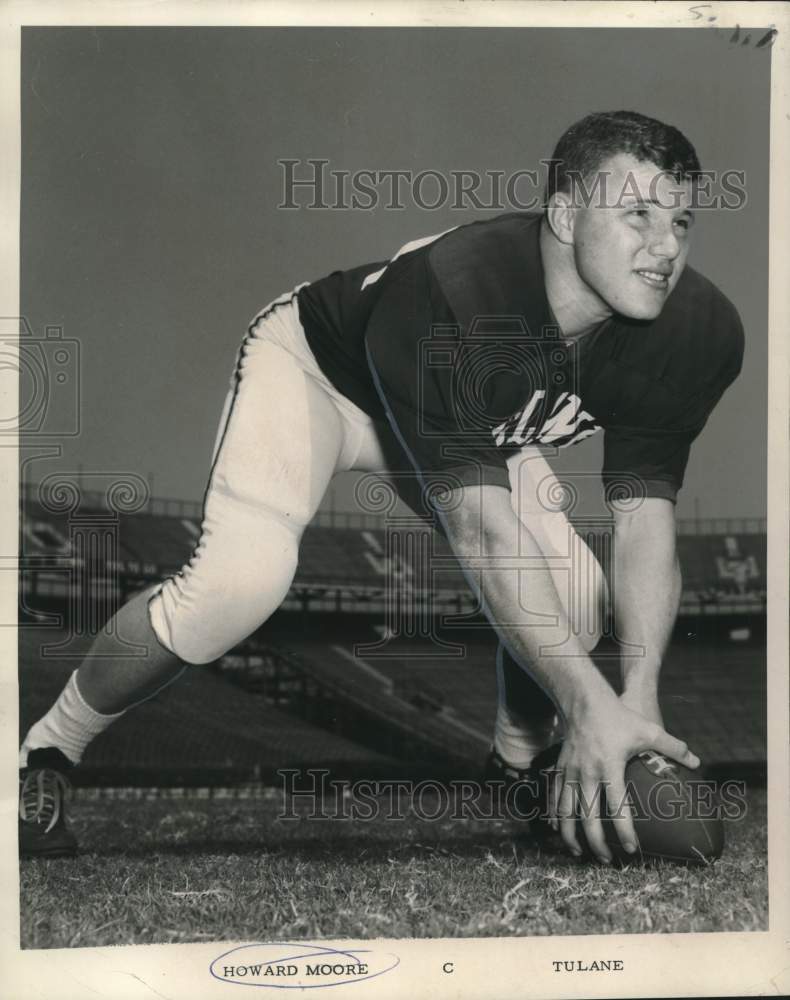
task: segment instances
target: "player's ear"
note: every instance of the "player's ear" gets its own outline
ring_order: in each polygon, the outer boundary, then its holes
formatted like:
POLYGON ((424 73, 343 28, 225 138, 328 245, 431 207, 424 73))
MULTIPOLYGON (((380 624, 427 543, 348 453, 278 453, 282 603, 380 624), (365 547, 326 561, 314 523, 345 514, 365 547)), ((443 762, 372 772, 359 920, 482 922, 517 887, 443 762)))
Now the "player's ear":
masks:
POLYGON ((574 240, 573 233, 575 217, 575 213, 570 196, 562 192, 555 192, 550 198, 547 209, 547 221, 555 237, 563 244, 572 245, 574 240))

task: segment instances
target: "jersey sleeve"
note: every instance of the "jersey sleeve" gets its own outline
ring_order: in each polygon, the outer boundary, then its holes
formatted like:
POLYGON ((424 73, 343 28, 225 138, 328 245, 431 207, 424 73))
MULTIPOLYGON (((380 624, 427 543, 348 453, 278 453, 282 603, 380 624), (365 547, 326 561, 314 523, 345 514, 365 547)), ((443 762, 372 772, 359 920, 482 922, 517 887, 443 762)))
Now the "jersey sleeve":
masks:
POLYGON ((685 430, 674 433, 636 427, 614 426, 605 430, 604 437, 604 459, 602 476, 606 498, 612 500, 645 497, 664 498, 675 502, 683 481, 692 442, 702 428, 685 430))
POLYGON ((679 395, 675 405, 666 409, 662 420, 643 424, 616 423, 606 427, 604 435, 604 456, 602 472, 605 494, 609 500, 626 499, 630 497, 659 497, 675 502, 682 486, 692 444, 702 430, 722 395, 740 372, 744 350, 743 330, 737 314, 733 308, 728 318, 725 343, 728 347, 715 362, 707 364, 704 377, 700 375, 692 390, 679 395))
POLYGON ((459 359, 462 355, 455 319, 440 290, 423 255, 401 265, 396 276, 387 282, 369 319, 365 338, 368 367, 392 429, 429 500, 434 489, 453 489, 468 485, 495 485, 511 489, 506 459, 494 442, 492 431, 495 421, 486 418, 485 402, 464 400, 463 379, 458 378, 459 359))

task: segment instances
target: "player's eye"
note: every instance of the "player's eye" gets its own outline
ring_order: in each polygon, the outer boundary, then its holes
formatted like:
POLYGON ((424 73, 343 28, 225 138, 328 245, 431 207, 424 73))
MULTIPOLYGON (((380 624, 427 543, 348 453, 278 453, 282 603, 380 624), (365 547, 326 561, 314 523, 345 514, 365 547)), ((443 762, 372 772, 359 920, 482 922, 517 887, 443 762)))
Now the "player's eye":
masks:
POLYGON ((691 220, 687 218, 681 218, 675 220, 675 225, 681 228, 682 230, 687 231, 691 228, 691 220))

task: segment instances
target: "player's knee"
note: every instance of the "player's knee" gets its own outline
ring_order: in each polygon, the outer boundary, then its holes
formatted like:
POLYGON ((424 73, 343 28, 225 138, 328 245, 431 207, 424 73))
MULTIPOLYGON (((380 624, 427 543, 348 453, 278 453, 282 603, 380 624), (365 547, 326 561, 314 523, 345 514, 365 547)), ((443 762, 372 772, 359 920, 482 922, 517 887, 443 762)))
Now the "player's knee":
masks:
POLYGON ((172 634, 171 621, 171 616, 166 613, 165 602, 162 592, 167 583, 157 585, 148 598, 147 605, 147 610, 150 626, 156 640, 160 646, 174 655, 187 662, 176 650, 172 634))
POLYGON ((176 654, 186 667, 191 666, 199 666, 214 662, 222 657, 232 646, 226 648, 218 646, 213 648, 205 645, 199 648, 182 641, 179 644, 179 650, 176 654))
POLYGON ((217 597, 204 611, 197 607, 190 608, 167 603, 166 598, 159 602, 151 602, 151 621, 159 642, 187 665, 201 665, 215 661, 237 645, 264 623, 278 607, 287 592, 287 588, 265 594, 241 593, 235 588, 230 588, 230 593, 217 597))
POLYGON ((245 551, 228 553, 228 561, 219 561, 206 552, 183 569, 181 573, 165 581, 148 603, 150 622, 159 643, 187 664, 198 665, 215 661, 260 627, 279 607, 291 586, 297 565, 298 543, 292 532, 283 530, 269 532, 265 545, 250 537, 245 551))

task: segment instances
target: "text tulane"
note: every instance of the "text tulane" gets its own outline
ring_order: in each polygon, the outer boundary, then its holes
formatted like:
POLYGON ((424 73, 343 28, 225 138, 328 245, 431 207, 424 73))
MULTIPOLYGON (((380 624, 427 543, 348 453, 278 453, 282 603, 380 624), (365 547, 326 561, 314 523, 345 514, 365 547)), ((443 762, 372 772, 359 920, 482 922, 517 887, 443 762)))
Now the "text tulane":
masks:
POLYGON ((610 960, 598 959, 591 962, 587 962, 580 960, 571 960, 551 961, 555 972, 590 972, 623 971, 624 967, 623 960, 610 960))

